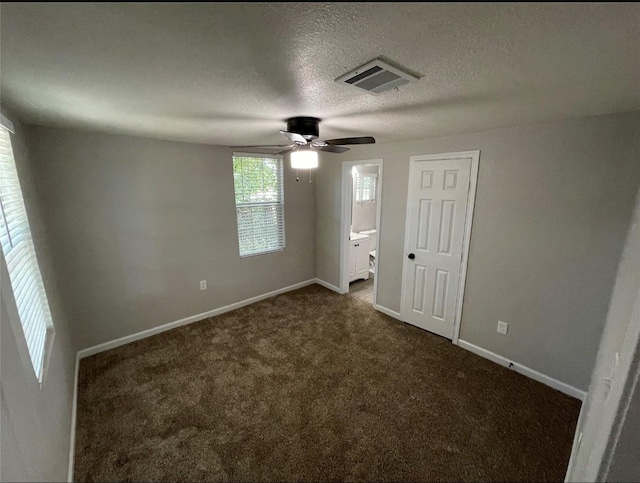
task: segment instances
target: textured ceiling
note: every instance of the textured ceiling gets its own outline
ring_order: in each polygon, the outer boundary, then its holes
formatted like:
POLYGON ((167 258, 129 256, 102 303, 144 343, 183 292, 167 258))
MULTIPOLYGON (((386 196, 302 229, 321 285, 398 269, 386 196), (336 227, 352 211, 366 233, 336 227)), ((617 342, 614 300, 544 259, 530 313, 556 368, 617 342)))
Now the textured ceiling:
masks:
POLYGON ((0 58, 2 103, 16 111, 26 122, 216 144, 279 143, 286 140, 276 130, 285 128, 284 119, 294 114, 321 117, 321 138, 371 134, 381 142, 422 138, 571 117, 640 109, 640 4, 421 4, 347 3, 75 4, 1 4, 0 58), (380 55, 422 74, 421 80, 377 96, 335 83, 333 79, 380 55))

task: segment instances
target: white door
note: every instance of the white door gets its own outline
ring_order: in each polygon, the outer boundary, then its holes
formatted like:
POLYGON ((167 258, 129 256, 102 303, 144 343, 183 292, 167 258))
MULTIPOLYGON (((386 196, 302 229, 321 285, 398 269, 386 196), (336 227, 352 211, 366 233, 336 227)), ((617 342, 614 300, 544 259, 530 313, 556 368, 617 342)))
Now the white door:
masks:
POLYGON ((472 163, 471 156, 454 159, 435 159, 430 155, 428 160, 412 159, 410 173, 408 200, 407 235, 404 271, 402 317, 404 321, 452 340, 459 292, 462 262, 462 256, 472 163))

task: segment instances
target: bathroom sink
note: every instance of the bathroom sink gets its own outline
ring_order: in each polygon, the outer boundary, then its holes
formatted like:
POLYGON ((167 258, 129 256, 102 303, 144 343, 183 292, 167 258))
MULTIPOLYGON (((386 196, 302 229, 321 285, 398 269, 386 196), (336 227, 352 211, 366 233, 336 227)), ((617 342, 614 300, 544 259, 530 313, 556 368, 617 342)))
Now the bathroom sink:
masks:
POLYGON ((349 240, 361 240, 370 239, 370 236, 361 234, 359 233, 351 233, 349 237, 349 240))

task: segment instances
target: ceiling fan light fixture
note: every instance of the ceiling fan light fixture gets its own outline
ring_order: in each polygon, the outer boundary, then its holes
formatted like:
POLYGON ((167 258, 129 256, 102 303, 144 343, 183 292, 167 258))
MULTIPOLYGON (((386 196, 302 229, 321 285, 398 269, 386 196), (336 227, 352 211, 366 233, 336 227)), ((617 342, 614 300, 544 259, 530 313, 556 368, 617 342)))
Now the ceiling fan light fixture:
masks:
POLYGON ((292 169, 313 169, 318 167, 318 154, 316 151, 309 149, 299 149, 291 152, 290 157, 290 161, 292 169))
POLYGON ((375 138, 368 136, 364 136, 321 140, 317 139, 319 132, 319 119, 310 117, 295 117, 287 120, 287 131, 279 131, 288 138, 291 144, 287 145, 262 145, 240 146, 229 146, 233 149, 278 148, 277 156, 290 155, 291 168, 307 170, 318 168, 318 151, 339 154, 349 151, 348 145, 375 144, 375 138))

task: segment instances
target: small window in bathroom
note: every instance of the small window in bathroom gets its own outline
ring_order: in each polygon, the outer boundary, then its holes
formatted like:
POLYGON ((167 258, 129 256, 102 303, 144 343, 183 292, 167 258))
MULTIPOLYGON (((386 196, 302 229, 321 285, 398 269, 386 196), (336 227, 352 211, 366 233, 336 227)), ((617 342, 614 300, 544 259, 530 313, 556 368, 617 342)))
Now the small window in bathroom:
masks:
POLYGON ((376 198, 377 175, 368 173, 355 173, 355 198, 357 203, 370 202, 374 202, 376 198))

